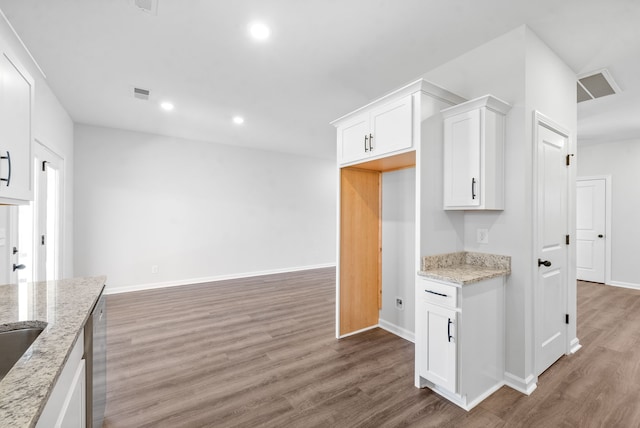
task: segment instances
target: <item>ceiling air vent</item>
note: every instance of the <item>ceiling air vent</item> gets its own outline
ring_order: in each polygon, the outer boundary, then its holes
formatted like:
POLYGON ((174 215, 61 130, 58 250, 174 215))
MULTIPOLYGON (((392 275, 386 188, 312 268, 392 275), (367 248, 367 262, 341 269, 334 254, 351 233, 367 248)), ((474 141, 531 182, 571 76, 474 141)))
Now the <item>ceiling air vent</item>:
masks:
POLYGON ((153 15, 157 15, 158 4, 158 0, 132 0, 132 4, 137 7, 141 11, 153 15))
POLYGON ((150 91, 149 90, 135 87, 133 88, 134 96, 135 98, 143 100, 149 100, 150 91))
POLYGON ((613 79, 609 71, 604 69, 597 72, 584 75, 578 79, 577 86, 577 102, 581 102, 609 95, 615 94, 620 92, 620 89, 613 79))

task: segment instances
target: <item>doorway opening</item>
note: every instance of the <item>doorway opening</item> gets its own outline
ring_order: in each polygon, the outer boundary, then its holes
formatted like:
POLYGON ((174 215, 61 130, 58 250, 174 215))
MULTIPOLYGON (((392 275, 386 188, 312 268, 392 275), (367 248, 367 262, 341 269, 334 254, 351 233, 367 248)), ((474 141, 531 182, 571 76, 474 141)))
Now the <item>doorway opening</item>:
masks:
POLYGON ((25 267, 16 270, 15 282, 20 283, 61 279, 62 273, 62 220, 64 179, 63 174, 64 160, 57 154, 37 141, 34 147, 34 200, 27 205, 14 207, 13 213, 12 230, 17 235, 13 241, 17 258, 17 264, 25 267))

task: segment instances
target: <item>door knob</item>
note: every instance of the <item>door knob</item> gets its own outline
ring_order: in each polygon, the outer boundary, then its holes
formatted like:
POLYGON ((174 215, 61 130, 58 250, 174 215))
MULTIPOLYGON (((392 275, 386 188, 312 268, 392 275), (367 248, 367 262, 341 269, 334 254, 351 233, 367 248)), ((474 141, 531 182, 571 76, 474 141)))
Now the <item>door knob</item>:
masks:
POLYGON ((25 265, 23 264, 16 265, 14 262, 13 267, 13 271, 15 272, 16 270, 20 270, 25 268, 25 265))
POLYGON ((545 267, 549 267, 553 264, 550 261, 546 260, 544 261, 540 259, 538 259, 538 267, 542 265, 547 266, 545 267))
POLYGON ((599 234, 598 237, 598 238, 602 238, 605 236, 603 234, 599 234))

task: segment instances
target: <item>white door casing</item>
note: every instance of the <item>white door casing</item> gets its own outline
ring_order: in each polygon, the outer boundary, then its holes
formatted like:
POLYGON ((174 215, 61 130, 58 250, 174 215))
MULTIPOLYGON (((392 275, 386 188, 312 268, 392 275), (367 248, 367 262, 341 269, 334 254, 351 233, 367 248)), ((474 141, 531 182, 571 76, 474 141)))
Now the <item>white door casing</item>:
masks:
POLYGON ((566 318, 567 314, 568 276, 568 245, 566 241, 569 230, 569 176, 567 162, 569 137, 567 133, 554 126, 553 128, 537 113, 535 125, 535 156, 536 190, 534 200, 536 207, 534 226, 534 255, 537 260, 532 260, 536 273, 534 282, 535 310, 535 367, 536 375, 541 374, 567 351, 567 327, 566 318))
POLYGON ((606 177, 597 179, 578 179, 576 190, 577 207, 576 212, 576 226, 577 278, 581 280, 605 283, 605 277, 606 241, 608 237, 606 223, 606 177))

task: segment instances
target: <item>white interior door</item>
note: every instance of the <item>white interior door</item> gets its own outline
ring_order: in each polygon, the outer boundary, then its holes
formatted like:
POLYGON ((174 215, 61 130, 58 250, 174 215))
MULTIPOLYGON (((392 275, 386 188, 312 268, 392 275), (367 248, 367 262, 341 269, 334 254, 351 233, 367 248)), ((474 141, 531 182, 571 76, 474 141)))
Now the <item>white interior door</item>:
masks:
POLYGON ((605 233, 606 227, 606 179, 602 179, 591 179, 577 180, 576 200, 577 204, 576 215, 576 222, 577 234, 576 238, 577 264, 577 278, 582 280, 605 283, 605 241, 607 237, 605 233))
POLYGON ((537 255, 536 314, 536 374, 542 373, 567 351, 566 339, 567 329, 566 323, 568 282, 568 246, 565 241, 568 230, 568 167, 566 163, 568 140, 566 136, 538 123, 536 147, 537 153, 537 224, 536 249, 537 255))

